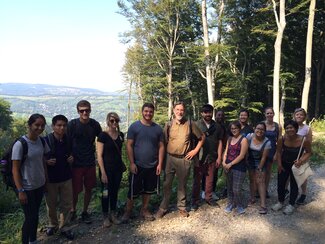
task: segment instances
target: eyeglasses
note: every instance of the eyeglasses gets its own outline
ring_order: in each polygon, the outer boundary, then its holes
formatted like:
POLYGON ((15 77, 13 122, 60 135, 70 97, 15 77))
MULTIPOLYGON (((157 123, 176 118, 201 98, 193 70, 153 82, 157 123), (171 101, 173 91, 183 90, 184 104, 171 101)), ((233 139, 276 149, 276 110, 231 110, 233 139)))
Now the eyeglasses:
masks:
POLYGON ((86 112, 86 113, 90 113, 92 111, 89 109, 82 109, 78 110, 80 114, 81 112, 82 114, 86 112))
POLYGON ((113 123, 111 124, 115 123, 119 123, 119 121, 114 119, 110 119, 110 121, 109 119, 110 123, 113 123))
POLYGON ((235 127, 234 127, 230 129, 233 131, 234 130, 239 130, 239 128, 235 127))

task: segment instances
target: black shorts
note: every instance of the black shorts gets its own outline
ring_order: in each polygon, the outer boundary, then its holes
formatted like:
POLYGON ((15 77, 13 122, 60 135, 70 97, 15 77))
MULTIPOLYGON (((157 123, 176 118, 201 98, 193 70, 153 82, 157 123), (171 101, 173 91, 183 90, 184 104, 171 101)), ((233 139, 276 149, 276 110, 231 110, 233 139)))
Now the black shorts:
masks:
POLYGON ((129 186, 128 197, 129 199, 134 198, 142 194, 153 194, 157 192, 157 187, 159 187, 159 176, 156 175, 156 166, 152 168, 143 168, 139 166, 137 166, 137 174, 134 174, 130 173, 129 178, 129 186))

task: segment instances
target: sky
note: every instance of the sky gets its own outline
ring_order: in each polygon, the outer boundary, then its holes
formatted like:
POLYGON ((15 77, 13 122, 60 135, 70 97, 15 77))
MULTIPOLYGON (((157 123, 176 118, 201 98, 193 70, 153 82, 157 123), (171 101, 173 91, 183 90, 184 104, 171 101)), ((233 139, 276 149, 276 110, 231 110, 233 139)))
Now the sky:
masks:
POLYGON ((120 43, 119 34, 130 29, 127 20, 117 13, 118 7, 115 0, 0 0, 0 83, 29 83, 46 84, 98 89, 104 91, 118 91, 124 88, 121 71, 124 61, 124 56, 127 46, 120 43))

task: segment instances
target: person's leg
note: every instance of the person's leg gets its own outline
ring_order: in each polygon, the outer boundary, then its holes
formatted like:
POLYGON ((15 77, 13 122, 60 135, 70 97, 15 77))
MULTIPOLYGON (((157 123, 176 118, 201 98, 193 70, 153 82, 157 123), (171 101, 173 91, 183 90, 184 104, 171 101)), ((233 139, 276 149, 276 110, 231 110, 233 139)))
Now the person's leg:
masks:
POLYGON ((249 179, 250 185, 249 183, 250 189, 250 202, 251 204, 255 203, 256 199, 255 201, 256 187, 256 180, 255 171, 257 170, 251 169, 249 171, 249 179))
POLYGON ((277 189, 278 193, 278 201, 281 203, 283 203, 285 199, 285 192, 286 186, 289 176, 289 174, 287 170, 282 170, 281 173, 278 173, 278 185, 277 189))
POLYGON ((195 166, 193 172, 193 178, 192 195, 192 203, 193 205, 197 205, 200 199, 200 189, 202 178, 203 171, 202 170, 202 166, 195 166))
POLYGON ((76 211, 76 207, 78 200, 78 196, 81 191, 82 193, 83 187, 83 168, 72 168, 72 179, 73 197, 72 206, 71 211, 73 216, 72 217, 72 218, 76 217, 75 213, 76 211))
POLYGON ((233 170, 230 170, 230 171, 226 173, 227 179, 227 194, 228 204, 233 204, 234 206, 234 200, 233 196, 234 198, 233 191, 233 170))
POLYGON ((178 179, 177 198, 177 206, 179 210, 186 210, 186 194, 187 182, 190 171, 191 165, 191 161, 184 159, 177 159, 176 162, 176 175, 178 179))
POLYGON ((266 193, 265 178, 266 172, 260 172, 256 171, 255 173, 255 177, 259 194, 260 198, 260 201, 261 207, 265 208, 266 206, 266 193))
POLYGON ((290 193, 289 204, 293 206, 295 205, 298 195, 298 187, 295 179, 291 168, 287 171, 289 171, 290 177, 290 193))
POLYGON ((205 199, 208 203, 209 202, 213 200, 212 198, 213 186, 214 177, 215 163, 211 163, 207 165, 206 164, 205 184, 205 199))
POLYGON ((264 163, 266 164, 265 180, 265 183, 266 191, 268 191, 269 183, 271 178, 272 170, 272 161, 268 161, 264 163))
POLYGON ((92 194, 92 190, 96 185, 96 168, 94 165, 93 167, 89 167, 85 168, 84 177, 84 184, 85 188, 84 201, 83 211, 85 214, 88 210, 88 207, 91 200, 92 194))
POLYGON ((167 211, 168 208, 171 195, 172 187, 173 180, 176 172, 174 164, 174 158, 171 156, 167 154, 166 165, 164 181, 163 186, 163 197, 162 201, 160 205, 160 209, 164 210, 162 211, 167 211))
POLYGON ((113 172, 109 174, 111 178, 111 183, 109 186, 109 200, 110 208, 111 212, 115 212, 117 207, 118 193, 120 186, 120 185, 122 178, 122 172, 113 172))
POLYGON ((57 208, 59 192, 59 184, 57 183, 48 183, 47 188, 48 192, 47 192, 45 200, 46 200, 47 210, 49 221, 49 227, 51 228, 55 228, 59 226, 57 215, 57 208))
POLYGON ((246 172, 239 171, 237 170, 233 170, 233 192, 235 205, 237 206, 237 209, 242 208, 244 207, 243 202, 242 192, 241 188, 245 179, 246 175, 246 172))
POLYGON ((72 206, 72 181, 71 179, 60 183, 59 194, 59 203, 60 215, 60 219, 59 228, 61 229, 68 224, 69 224, 70 220, 70 213, 69 213, 72 206))

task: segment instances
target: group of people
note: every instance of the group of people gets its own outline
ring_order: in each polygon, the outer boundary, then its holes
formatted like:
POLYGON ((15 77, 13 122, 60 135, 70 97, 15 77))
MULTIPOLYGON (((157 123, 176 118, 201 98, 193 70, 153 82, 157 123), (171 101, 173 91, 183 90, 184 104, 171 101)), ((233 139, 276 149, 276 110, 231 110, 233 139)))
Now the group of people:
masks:
MULTIPOLYGON (((302 109, 297 109, 292 120, 288 120, 284 125, 285 132, 282 137, 282 127, 273 121, 274 113, 272 108, 265 109, 265 121, 256 124, 254 128, 248 124, 249 113, 246 109, 239 112, 239 120, 230 123, 228 130, 225 123, 225 116, 222 110, 217 110, 213 121, 214 107, 208 104, 201 107, 201 120, 193 121, 185 117, 186 107, 183 102, 176 102, 173 107, 173 118, 162 128, 153 121, 155 107, 150 102, 142 105, 142 118, 129 126, 126 138, 126 149, 130 167, 129 186, 124 214, 120 219, 117 212, 118 193, 123 174, 127 167, 122 158, 122 149, 125 138, 119 127, 120 117, 114 112, 108 113, 106 118, 107 128, 103 130, 98 122, 90 117, 91 106, 88 101, 82 100, 77 103, 78 118, 70 121, 63 115, 55 115, 52 120, 53 132, 42 138, 46 122, 44 115, 34 114, 28 120, 28 134, 22 137, 27 141, 28 151, 27 158, 23 159, 23 145, 19 140, 15 143, 12 154, 14 179, 18 197, 24 211, 25 219, 22 229, 22 243, 36 243, 38 214, 44 192, 47 206, 49 222, 46 234, 51 236, 57 231, 69 239, 73 239, 74 235, 68 223, 77 218, 76 209, 79 194, 84 191, 83 208, 80 219, 87 224, 92 223, 88 208, 92 195, 92 190, 96 185, 96 153, 98 163, 102 194, 101 198, 103 217, 103 226, 108 227, 114 224, 127 223, 130 219, 135 199, 141 195, 142 201, 140 216, 147 221, 162 218, 168 211, 172 190, 173 179, 177 176, 177 207, 180 216, 188 217, 187 198, 187 183, 193 164, 194 170, 191 205, 191 210, 196 211, 201 203, 200 191, 204 189, 204 201, 211 206, 219 206, 213 197, 219 168, 223 167, 227 180, 227 192, 228 202, 224 212, 230 213, 235 208, 238 214, 244 214, 246 205, 241 194, 242 185, 248 168, 250 184, 250 204, 255 204, 257 194, 260 199, 260 214, 267 214, 266 200, 269 196, 268 189, 273 161, 278 162, 278 203, 271 208, 275 211, 283 209, 289 180, 290 184, 290 201, 284 210, 284 214, 292 214, 298 195, 298 188, 291 169, 293 163, 298 167, 306 162, 311 154, 312 133, 309 127, 303 123, 306 118, 306 112, 302 109), (163 171, 163 197, 157 213, 153 214, 149 209, 150 195, 160 191, 160 176, 163 171)), ((302 193, 297 202, 303 204, 306 197, 306 182, 302 187, 302 193)))

